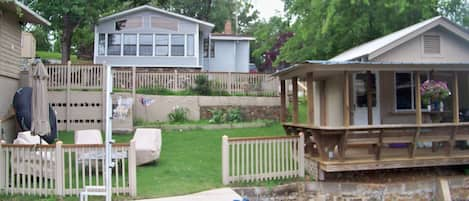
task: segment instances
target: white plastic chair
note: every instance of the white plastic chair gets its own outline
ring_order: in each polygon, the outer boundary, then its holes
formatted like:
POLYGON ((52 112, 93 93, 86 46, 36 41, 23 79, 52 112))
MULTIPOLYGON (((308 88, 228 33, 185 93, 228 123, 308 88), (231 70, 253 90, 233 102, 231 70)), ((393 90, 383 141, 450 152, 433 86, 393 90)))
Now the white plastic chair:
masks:
POLYGON ((161 135, 161 130, 152 128, 138 128, 135 132, 133 140, 135 140, 136 154, 136 162, 138 166, 152 162, 158 160, 160 156, 162 140, 161 135))

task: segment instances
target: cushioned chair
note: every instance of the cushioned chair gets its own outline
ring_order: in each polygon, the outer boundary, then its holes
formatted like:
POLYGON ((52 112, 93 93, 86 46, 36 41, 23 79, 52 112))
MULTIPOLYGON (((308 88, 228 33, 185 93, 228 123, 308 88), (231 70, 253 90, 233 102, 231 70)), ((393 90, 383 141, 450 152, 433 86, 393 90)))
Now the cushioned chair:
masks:
POLYGON ((136 152, 136 161, 137 165, 141 165, 156 161, 159 159, 160 155, 162 141, 161 134, 161 129, 145 128, 138 128, 135 132, 133 140, 135 140, 136 152))
MULTIPOLYGON (((43 178, 55 178, 55 154, 50 151, 43 151, 35 149, 28 149, 25 153, 20 155, 12 154, 11 159, 11 165, 12 169, 16 174, 41 176, 41 174, 43 178)), ((36 145, 41 144, 45 145, 49 144, 38 136, 33 136, 30 131, 26 131, 18 133, 17 138, 13 141, 13 145, 14 144, 36 145)))

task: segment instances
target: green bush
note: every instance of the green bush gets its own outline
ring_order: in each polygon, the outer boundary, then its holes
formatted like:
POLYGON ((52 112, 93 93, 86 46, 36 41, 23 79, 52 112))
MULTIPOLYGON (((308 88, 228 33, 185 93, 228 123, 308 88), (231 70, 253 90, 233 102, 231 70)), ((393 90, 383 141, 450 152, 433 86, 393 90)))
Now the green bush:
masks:
POLYGON ((187 108, 176 106, 173 110, 173 111, 168 114, 168 117, 171 123, 180 123, 187 122, 188 120, 188 115, 189 111, 187 108))
POLYGON ((212 92, 210 86, 210 82, 207 75, 198 75, 195 80, 195 84, 196 84, 194 88, 192 88, 192 90, 195 94, 200 95, 208 96, 212 94, 212 92))
POLYGON ((237 123, 242 121, 242 116, 241 112, 239 108, 234 108, 229 110, 219 109, 209 110, 209 111, 212 115, 213 116, 209 119, 209 123, 215 124, 228 123, 237 123))
POLYGON ((228 122, 237 123, 242 121, 242 117, 241 112, 239 108, 231 108, 233 109, 229 109, 227 113, 228 118, 228 122))

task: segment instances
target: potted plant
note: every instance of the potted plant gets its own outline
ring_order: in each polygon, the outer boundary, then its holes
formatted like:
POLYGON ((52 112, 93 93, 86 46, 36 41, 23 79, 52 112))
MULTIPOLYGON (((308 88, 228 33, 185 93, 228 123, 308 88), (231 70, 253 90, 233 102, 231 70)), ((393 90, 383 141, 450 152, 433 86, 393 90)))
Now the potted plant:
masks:
POLYGON ((451 95, 451 93, 448 88, 447 83, 443 81, 427 80, 421 85, 420 91, 421 89, 422 100, 424 105, 427 105, 427 107, 429 111, 438 111, 443 112, 444 108, 443 100, 447 98, 447 97, 451 95))

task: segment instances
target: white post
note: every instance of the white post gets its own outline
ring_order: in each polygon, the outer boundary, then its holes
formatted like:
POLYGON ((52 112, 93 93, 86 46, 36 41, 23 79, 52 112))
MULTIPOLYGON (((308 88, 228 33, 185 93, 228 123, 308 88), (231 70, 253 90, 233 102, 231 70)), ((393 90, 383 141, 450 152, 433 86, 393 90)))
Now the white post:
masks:
POLYGON ((137 190, 136 175, 136 153, 135 140, 131 140, 130 145, 128 156, 129 164, 128 162, 129 170, 129 182, 130 192, 130 196, 135 197, 136 195, 137 190))
POLYGON ((63 160, 62 147, 62 141, 58 141, 56 144, 55 153, 55 159, 56 157, 55 166, 56 170, 55 171, 56 187, 55 185, 56 191, 56 195, 59 196, 63 196, 64 194, 63 190, 64 186, 63 166, 64 162, 63 160))
POLYGON ((299 134, 298 149, 298 173, 299 177, 304 177, 305 170, 304 165, 304 135, 302 132, 299 134))
POLYGON ((6 154, 4 153, 3 144, 6 142, 2 140, 0 142, 0 189, 3 190, 4 193, 6 189, 6 182, 8 178, 6 178, 7 174, 6 173, 6 165, 7 163, 5 157, 6 154))
POLYGON ((222 138, 222 180, 224 185, 230 184, 229 183, 229 161, 229 151, 228 136, 224 135, 222 138))
POLYGON ((107 64, 106 69, 106 90, 105 115, 106 128, 105 133, 105 164, 106 168, 105 173, 105 181, 106 197, 106 201, 112 201, 112 169, 114 166, 111 155, 112 155, 112 146, 113 142, 112 137, 112 99, 111 95, 112 91, 112 77, 111 66, 107 64))

